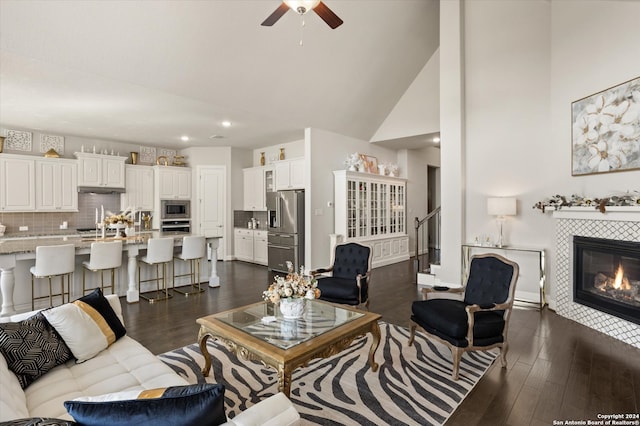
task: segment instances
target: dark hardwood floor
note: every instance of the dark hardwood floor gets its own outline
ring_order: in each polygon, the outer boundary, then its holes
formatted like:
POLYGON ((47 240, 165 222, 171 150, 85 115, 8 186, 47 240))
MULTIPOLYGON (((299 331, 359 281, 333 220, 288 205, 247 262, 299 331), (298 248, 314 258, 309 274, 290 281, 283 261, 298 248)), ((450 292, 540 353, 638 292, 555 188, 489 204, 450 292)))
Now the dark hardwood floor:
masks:
MULTIPOLYGON (((552 425, 554 420, 598 420, 598 414, 631 414, 640 412, 640 350, 600 333, 561 317, 546 309, 542 311, 515 309, 510 323, 509 336, 508 369, 502 369, 499 362, 495 362, 476 387, 453 414, 447 425, 552 425)), ((266 268, 242 262, 217 262, 222 285, 218 288, 209 288, 200 295, 186 297, 177 293, 171 300, 150 304, 145 301, 129 305, 122 299, 124 318, 128 334, 157 354, 196 342, 198 329, 195 321, 199 317, 258 301, 270 278, 266 268)), ((372 274, 371 301, 370 310, 382 314, 384 321, 408 327, 412 301, 418 298, 411 261, 375 269, 372 274)))

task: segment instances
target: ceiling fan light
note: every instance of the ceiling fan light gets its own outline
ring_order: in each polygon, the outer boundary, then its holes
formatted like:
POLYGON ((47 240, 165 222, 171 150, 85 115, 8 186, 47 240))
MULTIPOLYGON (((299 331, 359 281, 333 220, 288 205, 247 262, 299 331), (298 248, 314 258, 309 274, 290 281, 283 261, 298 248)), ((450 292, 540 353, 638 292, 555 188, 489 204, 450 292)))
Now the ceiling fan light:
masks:
POLYGON ((286 5, 294 11, 300 14, 305 14, 309 11, 314 9, 320 2, 322 0, 283 0, 286 5))

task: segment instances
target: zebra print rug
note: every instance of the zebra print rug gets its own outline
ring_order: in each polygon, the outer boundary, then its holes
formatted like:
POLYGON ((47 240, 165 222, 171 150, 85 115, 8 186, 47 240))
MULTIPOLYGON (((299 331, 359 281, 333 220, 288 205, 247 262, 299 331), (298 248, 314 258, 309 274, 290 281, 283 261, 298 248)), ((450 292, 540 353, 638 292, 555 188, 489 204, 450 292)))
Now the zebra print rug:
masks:
MULTIPOLYGON (((460 366, 460 380, 451 380, 452 358, 450 351, 443 345, 426 339, 425 335, 417 332, 413 346, 407 346, 410 330, 380 321, 381 342, 376 354, 376 362, 380 364, 378 372, 372 372, 367 361, 372 337, 368 335, 355 341, 351 347, 330 358, 313 360, 307 367, 297 369, 293 374, 290 398, 303 419, 303 424, 340 425, 439 425, 444 423, 475 385, 497 357, 494 352, 473 352, 464 354, 460 366)), ((225 403, 228 418, 233 418, 237 413, 277 392, 277 373, 259 363, 238 358, 219 343, 208 339, 208 349, 212 356, 212 371, 206 379, 201 373, 204 360, 197 343, 157 356, 191 383, 221 383, 225 385, 225 403)))

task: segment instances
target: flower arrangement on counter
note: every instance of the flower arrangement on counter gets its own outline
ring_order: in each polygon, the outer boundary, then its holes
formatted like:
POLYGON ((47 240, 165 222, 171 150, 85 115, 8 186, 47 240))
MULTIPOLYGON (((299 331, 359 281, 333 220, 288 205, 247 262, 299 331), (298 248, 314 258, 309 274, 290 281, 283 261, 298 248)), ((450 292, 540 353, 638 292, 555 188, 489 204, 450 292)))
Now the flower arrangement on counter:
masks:
POLYGON ((114 225, 119 223, 128 225, 129 226, 133 224, 133 220, 127 215, 123 214, 115 214, 105 217, 104 221, 105 225, 114 225))
POLYGON ((576 195, 566 196, 560 195, 556 195, 537 202, 533 206, 534 209, 539 209, 544 213, 547 208, 554 210, 558 210, 564 207, 591 207, 603 213, 606 211, 606 207, 611 206, 635 206, 640 207, 640 191, 633 191, 620 195, 613 195, 601 198, 593 198, 576 195))
POLYGON ((122 213, 115 214, 107 210, 107 215, 104 219, 104 225, 107 226, 120 224, 125 225, 128 227, 134 224, 135 211, 130 208, 128 208, 121 212, 122 213))
POLYGON ((317 279, 304 275, 304 268, 302 265, 299 272, 294 272, 292 262, 287 261, 287 267, 289 271, 285 277, 279 276, 275 276, 275 282, 271 284, 267 290, 263 292, 263 300, 278 303, 283 298, 304 298, 312 299, 320 297, 320 291, 317 287, 317 279))

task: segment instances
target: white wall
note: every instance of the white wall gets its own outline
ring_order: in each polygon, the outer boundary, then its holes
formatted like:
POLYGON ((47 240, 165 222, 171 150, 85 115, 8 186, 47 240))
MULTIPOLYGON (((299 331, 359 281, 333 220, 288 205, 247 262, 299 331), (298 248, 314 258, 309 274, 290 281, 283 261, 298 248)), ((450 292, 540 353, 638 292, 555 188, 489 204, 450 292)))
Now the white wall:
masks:
MULTIPOLYGON (((535 202, 555 194, 571 195, 604 196, 621 191, 639 189, 640 171, 578 177, 571 177, 571 102, 638 76, 640 68, 640 26, 637 19, 640 14, 640 2, 614 1, 560 1, 534 0, 514 2, 487 0, 482 2, 465 1, 464 20, 465 105, 464 204, 465 216, 462 237, 463 242, 472 242, 476 235, 489 234, 495 239, 498 233, 494 219, 486 214, 486 198, 490 196, 515 196, 518 200, 518 215, 507 222, 508 245, 544 247, 548 254, 548 282, 551 299, 555 294, 555 255, 554 238, 555 222, 551 217, 531 208, 535 202)), ((444 157, 447 141, 443 135, 443 197, 449 190, 444 177, 458 164, 444 157)), ((443 218, 449 214, 443 200, 443 218)))
MULTIPOLYGON (((334 208, 326 206, 328 202, 334 202, 334 182, 333 171, 345 169, 344 162, 350 154, 357 152, 377 157, 378 162, 397 163, 396 151, 370 144, 369 142, 318 129, 307 129, 305 136, 305 150, 309 154, 306 159, 308 173, 305 197, 306 230, 305 267, 313 269, 330 265, 330 246, 329 235, 334 233, 334 208)), ((406 170, 399 169, 401 177, 405 177, 406 170)))
POLYGON ((432 56, 405 92, 399 101, 376 132, 371 140, 373 142, 438 132, 440 128, 440 100, 439 96, 440 72, 440 60, 439 49, 432 56))

